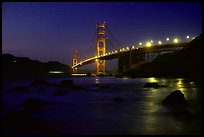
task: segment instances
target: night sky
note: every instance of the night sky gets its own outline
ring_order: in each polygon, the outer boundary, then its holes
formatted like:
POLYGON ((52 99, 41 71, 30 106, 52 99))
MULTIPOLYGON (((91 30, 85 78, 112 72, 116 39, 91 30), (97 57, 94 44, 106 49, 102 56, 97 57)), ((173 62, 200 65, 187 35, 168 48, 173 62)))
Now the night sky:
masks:
MULTIPOLYGON (((109 29, 116 39, 125 47, 138 44, 140 41, 157 40, 164 41, 166 37, 172 38, 174 37, 185 38, 186 34, 190 36, 190 38, 198 36, 202 30, 202 8, 201 3, 183 2, 147 2, 143 3, 135 2, 4 2, 2 5, 2 53, 9 53, 18 56, 28 57, 31 59, 45 62, 48 61, 57 61, 71 66, 71 62, 73 51, 78 48, 80 59, 85 58, 89 48, 92 49, 92 55, 95 51, 94 47, 90 46, 93 38, 96 32, 96 26, 97 22, 106 22, 109 29)), ((112 49, 108 44, 107 49, 112 49)), ((119 45, 115 45, 115 47, 120 47, 119 45)))

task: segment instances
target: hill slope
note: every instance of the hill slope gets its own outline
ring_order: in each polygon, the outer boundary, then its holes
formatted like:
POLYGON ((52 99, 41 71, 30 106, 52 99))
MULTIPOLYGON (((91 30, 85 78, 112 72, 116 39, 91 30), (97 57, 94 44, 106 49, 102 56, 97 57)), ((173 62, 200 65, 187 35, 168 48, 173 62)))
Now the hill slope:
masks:
POLYGON ((138 68, 135 68, 128 71, 123 74, 133 77, 148 77, 152 76, 157 77, 183 77, 197 80, 201 80, 202 76, 202 43, 202 33, 201 35, 190 42, 186 47, 179 51, 172 53, 164 54, 160 56, 157 57, 153 62, 144 64, 138 68))
POLYGON ((47 62, 46 63, 35 60, 32 60, 28 58, 24 57, 16 57, 12 55, 8 54, 2 54, 2 73, 3 79, 18 78, 25 78, 42 77, 49 76, 49 74, 48 72, 53 70, 58 71, 62 71, 66 74, 68 74, 71 72, 71 68, 68 66, 64 64, 62 64, 58 62, 53 61, 47 62))

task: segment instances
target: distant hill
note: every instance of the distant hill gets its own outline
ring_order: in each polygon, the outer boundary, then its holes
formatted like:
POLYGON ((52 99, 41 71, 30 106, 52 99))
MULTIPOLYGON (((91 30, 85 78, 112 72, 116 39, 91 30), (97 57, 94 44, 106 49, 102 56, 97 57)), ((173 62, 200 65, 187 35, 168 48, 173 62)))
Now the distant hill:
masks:
POLYGON ((172 53, 164 54, 159 56, 152 62, 144 64, 138 68, 134 68, 124 73, 126 75, 133 77, 148 77, 152 76, 157 77, 183 77, 191 79, 200 80, 202 79, 202 43, 202 33, 201 35, 190 42, 186 47, 179 51, 172 53))
POLYGON ((67 65, 54 61, 45 62, 41 62, 36 60, 32 60, 26 57, 16 57, 10 54, 2 54, 2 73, 3 79, 7 79, 24 78, 33 78, 50 76, 52 75, 47 72, 52 71, 60 71, 64 72, 63 74, 69 75, 70 71, 71 73, 71 68, 67 65))

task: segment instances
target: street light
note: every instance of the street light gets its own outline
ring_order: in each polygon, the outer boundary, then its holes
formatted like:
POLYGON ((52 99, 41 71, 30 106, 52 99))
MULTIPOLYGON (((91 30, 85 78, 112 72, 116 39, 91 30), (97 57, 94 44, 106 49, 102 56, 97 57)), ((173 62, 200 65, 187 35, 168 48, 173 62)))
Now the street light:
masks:
POLYGON ((149 41, 152 43, 153 43, 153 40, 149 41))
POLYGON ((139 45, 142 45, 142 42, 140 42, 139 45))
POLYGON ((166 38, 167 41, 169 41, 169 38, 166 38))
POLYGON ((174 43, 178 43, 178 39, 176 37, 174 40, 174 43))
POLYGON ((133 44, 131 47, 131 49, 134 49, 135 48, 133 44))
POLYGON ((160 41, 158 41, 158 44, 161 45, 163 43, 160 41))
POLYGON ((152 46, 151 45, 151 42, 147 42, 146 45, 148 47, 152 46))
POLYGON ((189 36, 186 36, 187 39, 189 39, 189 36))

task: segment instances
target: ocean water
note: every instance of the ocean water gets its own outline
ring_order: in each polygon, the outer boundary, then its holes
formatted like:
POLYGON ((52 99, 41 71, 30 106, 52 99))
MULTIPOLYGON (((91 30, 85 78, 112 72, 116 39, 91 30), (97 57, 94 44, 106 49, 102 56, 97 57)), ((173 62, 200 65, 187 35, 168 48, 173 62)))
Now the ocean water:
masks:
MULTIPOLYGON (((36 87, 29 87, 31 80, 19 81, 3 81, 2 92, 2 118, 6 117, 9 111, 12 110, 24 111, 24 109, 21 105, 25 100, 32 97, 47 101, 51 104, 47 106, 42 107, 42 111, 36 112, 29 112, 29 117, 34 120, 49 126, 49 128, 27 128, 17 128, 13 125, 12 128, 5 128, 3 131, 4 134, 30 134, 67 135, 71 134, 78 135, 97 135, 101 134, 108 135, 196 135, 202 133, 202 104, 201 89, 193 82, 185 81, 185 79, 179 78, 139 78, 135 79, 127 78, 103 77, 70 77, 66 78, 57 78, 47 79, 48 82, 58 84, 61 80, 70 79, 74 81, 74 85, 82 87, 82 89, 75 89, 69 88, 67 94, 63 95, 55 95, 54 92, 61 88, 47 86, 42 88, 36 87), (170 111, 161 105, 162 100, 168 95, 175 90, 181 90, 188 104, 187 110, 193 115, 188 120, 183 116, 173 116, 170 111), (27 86, 29 90, 23 93, 15 93, 8 91, 16 86, 27 86), (146 88, 142 87, 148 82, 157 82, 162 85, 166 85, 169 87, 151 88, 146 88), (119 102, 112 100, 117 97, 124 99, 124 101, 119 102)), ((2 124, 9 127, 12 122, 6 123, 7 121, 2 124)), ((16 125, 21 124, 21 122, 13 124, 16 125)))

